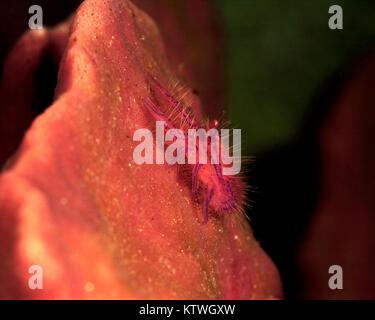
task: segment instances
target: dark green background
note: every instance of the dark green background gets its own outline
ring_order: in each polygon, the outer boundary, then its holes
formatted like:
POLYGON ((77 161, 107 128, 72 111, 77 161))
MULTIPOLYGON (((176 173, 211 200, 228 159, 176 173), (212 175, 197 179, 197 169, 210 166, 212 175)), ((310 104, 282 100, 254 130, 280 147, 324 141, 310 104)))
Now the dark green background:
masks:
POLYGON ((312 98, 318 88, 328 76, 341 67, 355 55, 369 47, 375 38, 375 1, 353 0, 338 1, 316 0, 217 0, 221 10, 227 38, 228 71, 230 86, 228 105, 228 116, 232 120, 234 127, 242 129, 242 142, 243 154, 255 155, 270 148, 286 143, 295 137, 312 98), (341 5, 344 13, 344 30, 334 30, 328 29, 329 7, 335 4, 341 5))

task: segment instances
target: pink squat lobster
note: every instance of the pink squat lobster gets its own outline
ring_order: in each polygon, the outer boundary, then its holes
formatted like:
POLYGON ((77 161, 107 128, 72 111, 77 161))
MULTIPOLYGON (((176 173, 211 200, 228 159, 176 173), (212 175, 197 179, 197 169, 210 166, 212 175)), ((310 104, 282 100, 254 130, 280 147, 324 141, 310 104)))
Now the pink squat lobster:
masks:
MULTIPOLYGON (((218 164, 213 164, 209 160, 206 164, 198 163, 192 166, 192 194, 195 195, 198 190, 203 193, 204 197, 203 207, 204 221, 205 225, 208 221, 209 208, 218 213, 243 212, 244 196, 244 187, 241 178, 233 176, 223 175, 222 171, 223 165, 221 158, 218 164)), ((198 129, 198 125, 191 113, 183 104, 175 99, 156 79, 149 75, 149 77, 159 91, 166 99, 172 108, 171 116, 168 116, 160 110, 152 101, 150 97, 146 99, 141 99, 146 108, 148 109, 157 121, 164 121, 164 128, 165 132, 171 129, 181 129, 187 138, 187 129, 198 129), (180 126, 177 126, 176 119, 180 119, 180 126), (175 113, 174 120, 171 119, 175 113)), ((209 121, 206 126, 207 130, 220 127, 218 121, 215 119, 210 127, 209 121)), ((208 155, 207 159, 211 159, 210 139, 207 144, 207 151, 208 155)), ((185 157, 188 158, 188 147, 185 145, 185 157)))

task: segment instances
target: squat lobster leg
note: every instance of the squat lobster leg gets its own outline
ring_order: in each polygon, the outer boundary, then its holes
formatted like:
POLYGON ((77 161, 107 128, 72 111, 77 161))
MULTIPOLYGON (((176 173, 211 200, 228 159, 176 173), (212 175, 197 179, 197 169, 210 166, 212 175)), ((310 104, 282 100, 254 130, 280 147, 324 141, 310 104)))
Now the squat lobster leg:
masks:
POLYGON ((200 164, 196 164, 194 167, 193 171, 192 182, 192 194, 195 194, 197 185, 197 178, 198 172, 200 168, 201 165, 200 164))
POLYGON ((163 87, 162 86, 151 74, 148 74, 148 76, 156 86, 160 92, 164 95, 170 104, 176 109, 180 116, 181 120, 181 126, 182 128, 182 124, 186 125, 190 128, 198 129, 198 126, 195 120, 191 117, 190 112, 188 112, 182 103, 178 101, 163 87))
POLYGON ((208 207, 211 200, 214 194, 214 188, 212 188, 209 194, 206 198, 204 202, 204 219, 203 224, 206 224, 208 221, 208 207))

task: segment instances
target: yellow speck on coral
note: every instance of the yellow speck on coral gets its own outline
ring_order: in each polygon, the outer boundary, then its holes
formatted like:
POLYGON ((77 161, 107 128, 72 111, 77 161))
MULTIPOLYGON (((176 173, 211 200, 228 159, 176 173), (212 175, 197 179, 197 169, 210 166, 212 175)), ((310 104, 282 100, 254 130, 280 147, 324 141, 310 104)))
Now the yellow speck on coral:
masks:
POLYGON ((95 287, 93 283, 91 282, 87 282, 84 287, 84 290, 87 292, 93 292, 95 289, 95 287))

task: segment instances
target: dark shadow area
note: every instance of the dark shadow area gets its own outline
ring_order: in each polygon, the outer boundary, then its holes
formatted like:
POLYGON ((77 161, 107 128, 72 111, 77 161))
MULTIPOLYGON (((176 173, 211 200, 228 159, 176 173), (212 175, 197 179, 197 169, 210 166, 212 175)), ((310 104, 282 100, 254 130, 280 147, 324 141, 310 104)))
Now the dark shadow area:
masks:
POLYGON ((51 105, 54 99, 54 95, 55 89, 57 85, 58 65, 54 60, 52 52, 47 52, 43 57, 40 65, 36 73, 34 82, 35 88, 35 100, 32 106, 33 108, 32 113, 34 118, 43 112, 47 108, 51 105))
MULTIPOLYGON (((11 157, 15 153, 23 138, 26 131, 30 126, 33 120, 51 106, 54 100, 54 95, 57 83, 59 63, 56 59, 55 53, 52 47, 46 49, 29 82, 30 88, 23 88, 24 84, 18 87, 14 87, 15 83, 8 89, 12 93, 7 93, 7 90, 2 90, 0 105, 0 111, 2 119, 0 119, 1 124, 0 133, 0 144, 2 147, 0 150, 0 168, 4 165, 5 161, 11 157), (27 95, 27 100, 21 99, 24 102, 22 106, 14 95, 23 94, 27 95), (15 104, 11 103, 14 98, 15 104)), ((14 71, 19 74, 24 70, 18 69, 14 71)))

